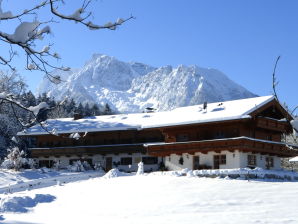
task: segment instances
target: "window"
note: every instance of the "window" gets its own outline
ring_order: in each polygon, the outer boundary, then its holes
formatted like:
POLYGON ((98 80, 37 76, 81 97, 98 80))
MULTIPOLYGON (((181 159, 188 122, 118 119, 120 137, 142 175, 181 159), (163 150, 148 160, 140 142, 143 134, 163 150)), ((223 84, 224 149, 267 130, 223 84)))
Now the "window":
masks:
POLYGON ((131 165, 132 163, 132 157, 123 157, 122 159, 121 157, 120 164, 121 165, 131 165))
POLYGON ((179 164, 182 165, 183 165, 184 161, 183 157, 181 156, 179 160, 179 164))
POLYGON ((220 139, 225 137, 225 133, 224 132, 220 130, 221 131, 216 131, 214 135, 215 140, 216 139, 220 139))
POLYGON ((239 136, 239 129, 235 128, 232 130, 232 136, 230 137, 235 137, 239 136))
POLYGON ((220 165, 226 165, 226 155, 215 155, 214 158, 215 161, 220 165))
POLYGON ((179 142, 184 142, 189 140, 189 137, 187 133, 182 133, 184 134, 178 134, 176 137, 176 141, 179 142))
POLYGON ((142 158, 140 157, 135 157, 134 159, 134 163, 138 164, 138 163, 142 161, 142 158))
POLYGON ((274 167, 274 158, 272 157, 266 157, 266 168, 269 169, 273 167, 274 167))
POLYGON ((29 138, 28 139, 28 146, 31 147, 36 147, 37 139, 35 137, 31 137, 29 138))
POLYGON ((226 165, 226 155, 220 155, 220 165, 226 165))
POLYGON ((92 159, 88 159, 84 158, 85 159, 81 158, 77 158, 79 159, 70 159, 69 162, 70 165, 74 165, 75 162, 80 161, 81 163, 86 162, 90 165, 92 165, 92 159))
POLYGON ((51 168, 53 166, 54 162, 53 160, 39 160, 39 167, 44 167, 51 168))
POLYGON ((199 156, 193 156, 193 170, 196 170, 200 169, 200 160, 199 156))
POLYGON ((219 165, 226 165, 226 155, 214 155, 214 169, 219 169, 219 165))
POLYGON ((151 165, 159 163, 158 162, 158 158, 156 157, 143 157, 142 160, 144 164, 151 165))
POLYGON ((256 155, 248 155, 247 158, 247 162, 248 166, 256 166, 257 164, 256 159, 256 155))

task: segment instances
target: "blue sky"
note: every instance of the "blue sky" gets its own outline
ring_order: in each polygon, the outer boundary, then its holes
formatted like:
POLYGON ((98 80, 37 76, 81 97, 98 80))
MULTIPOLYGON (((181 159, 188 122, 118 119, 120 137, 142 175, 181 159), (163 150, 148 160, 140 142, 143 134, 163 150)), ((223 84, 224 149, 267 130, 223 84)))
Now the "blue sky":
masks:
MULTIPOLYGON (((223 72, 231 79, 258 95, 268 95, 272 93, 272 70, 277 56, 282 55, 277 70, 277 77, 279 81, 278 90, 281 102, 285 102, 292 107, 298 103, 295 92, 298 81, 298 29, 297 25, 298 17, 298 1, 292 0, 207 0, 97 0, 92 3, 91 8, 94 14, 93 22, 102 23, 122 17, 133 15, 137 18, 128 22, 115 31, 103 30, 91 31, 82 26, 69 22, 63 22, 53 25, 52 29, 53 33, 48 40, 54 43, 53 47, 62 57, 61 64, 73 67, 79 67, 95 53, 103 53, 125 61, 137 61, 156 66, 171 65, 176 66, 180 64, 191 65, 195 64, 201 67, 213 67, 223 72)), ((41 78, 40 74, 30 73, 20 69, 20 73, 25 75, 31 90, 35 90, 36 86, 41 78)), ((26 3, 20 0, 3 0, 3 7, 7 5, 12 8, 23 7, 26 3)), ((65 11, 70 12, 80 5, 80 0, 67 0, 65 11)), ((6 25, 2 22, 1 27, 6 25)))

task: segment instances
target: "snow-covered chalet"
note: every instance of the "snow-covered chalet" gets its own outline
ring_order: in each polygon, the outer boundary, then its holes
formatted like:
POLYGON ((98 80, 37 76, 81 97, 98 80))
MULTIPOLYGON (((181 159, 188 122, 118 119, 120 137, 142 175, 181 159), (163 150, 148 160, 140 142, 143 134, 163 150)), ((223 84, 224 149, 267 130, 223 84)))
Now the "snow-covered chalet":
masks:
POLYGON ((116 167, 120 170, 127 171, 136 171, 138 162, 143 160, 145 171, 152 171, 160 169, 176 170, 181 168, 198 169, 223 169, 230 168, 259 167, 267 169, 281 169, 280 157, 289 157, 298 156, 297 146, 285 144, 282 140, 283 133, 292 133, 292 127, 288 121, 294 118, 283 108, 273 96, 260 97, 213 103, 178 108, 171 111, 146 113, 109 115, 83 118, 79 117, 47 120, 47 127, 49 131, 54 130, 56 135, 50 134, 38 125, 17 134, 28 139, 28 145, 32 157, 36 159, 40 166, 52 166, 55 161, 59 161, 64 168, 76 160, 86 161, 93 165, 100 163, 106 171, 116 167))

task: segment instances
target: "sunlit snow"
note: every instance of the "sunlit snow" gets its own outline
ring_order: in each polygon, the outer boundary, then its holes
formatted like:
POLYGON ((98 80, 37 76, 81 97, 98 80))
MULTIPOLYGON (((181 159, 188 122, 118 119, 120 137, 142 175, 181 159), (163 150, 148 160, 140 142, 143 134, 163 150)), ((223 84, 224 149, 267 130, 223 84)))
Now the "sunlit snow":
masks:
POLYGON ((258 223, 268 223, 273 224, 298 223, 298 205, 297 201, 298 189, 298 182, 260 181, 255 181, 190 177, 184 176, 178 177, 174 175, 161 175, 157 173, 147 175, 129 176, 118 176, 114 178, 98 178, 67 184, 6 195, 0 195, 3 202, 16 201, 24 201, 23 208, 29 210, 16 213, 5 212, 1 214, 2 223, 106 223, 119 223, 126 224, 140 223, 149 224, 156 223, 187 224, 202 223, 206 224, 213 223, 245 224, 258 223), (41 198, 35 201, 36 196, 41 198))

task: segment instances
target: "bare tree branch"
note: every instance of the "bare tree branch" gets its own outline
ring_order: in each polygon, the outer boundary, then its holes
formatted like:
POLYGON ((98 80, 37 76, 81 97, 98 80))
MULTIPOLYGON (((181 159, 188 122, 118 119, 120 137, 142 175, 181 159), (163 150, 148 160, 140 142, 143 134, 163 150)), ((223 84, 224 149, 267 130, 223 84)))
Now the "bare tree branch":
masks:
POLYGON ((278 96, 277 95, 276 88, 278 84, 277 80, 276 79, 276 70, 278 62, 280 58, 280 56, 278 56, 275 63, 273 72, 272 77, 272 86, 274 95, 278 102, 279 102, 278 96))
MULTIPOLYGON (((278 56, 275 62, 275 63, 272 76, 272 85, 274 96, 279 103, 281 104, 278 97, 277 93, 276 88, 278 84, 278 82, 276 78, 276 69, 281 56, 278 56)), ((296 127, 292 123, 289 117, 287 116, 285 117, 288 123, 291 124, 292 127, 295 132, 298 133, 298 131, 296 127)), ((292 111, 288 111, 289 114, 294 117, 293 114, 294 112, 298 107, 297 105, 292 111)), ((293 137, 295 140, 294 136, 293 137)))

